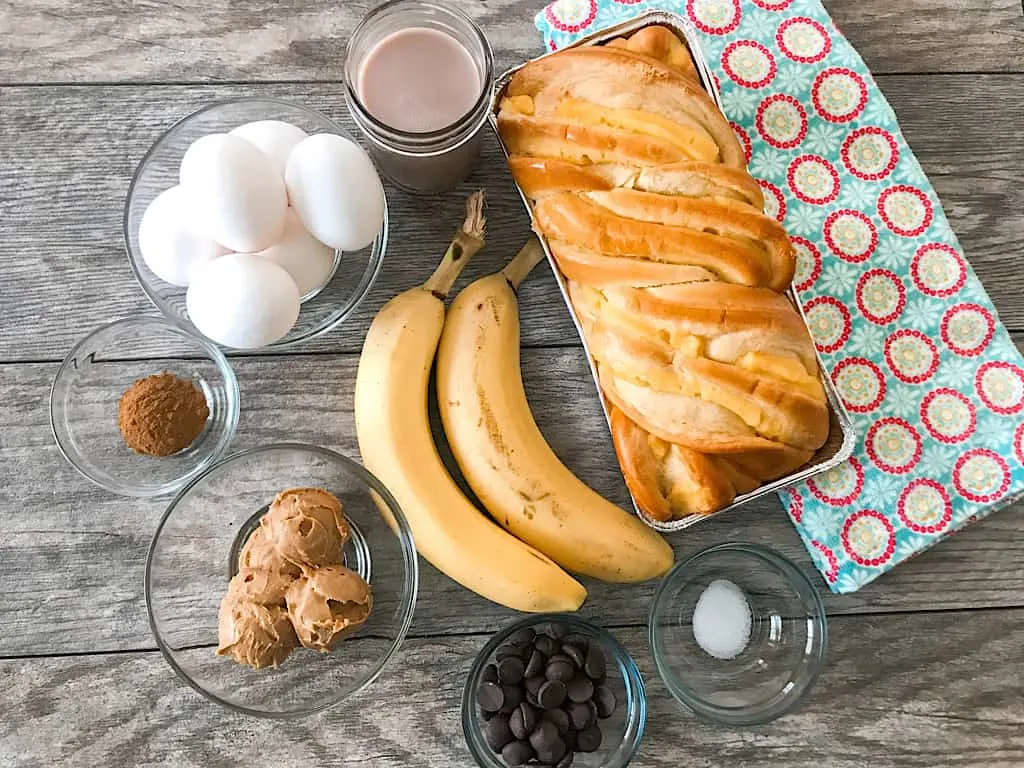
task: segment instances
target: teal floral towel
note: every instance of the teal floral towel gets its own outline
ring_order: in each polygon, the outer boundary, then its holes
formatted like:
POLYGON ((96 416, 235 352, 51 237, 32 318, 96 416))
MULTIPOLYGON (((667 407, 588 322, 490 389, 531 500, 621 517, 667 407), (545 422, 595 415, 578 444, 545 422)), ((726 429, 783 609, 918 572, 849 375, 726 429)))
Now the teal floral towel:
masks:
POLYGON ((750 170, 764 188, 768 211, 784 223, 799 253, 795 285, 820 354, 857 425, 859 443, 853 457, 840 467, 782 494, 782 502, 832 591, 850 593, 954 531, 1024 495, 1024 363, 962 252, 931 186, 902 135, 893 112, 862 60, 817 0, 558 0, 538 14, 536 22, 550 50, 649 8, 675 11, 693 26, 720 88, 723 107, 746 151, 750 170))

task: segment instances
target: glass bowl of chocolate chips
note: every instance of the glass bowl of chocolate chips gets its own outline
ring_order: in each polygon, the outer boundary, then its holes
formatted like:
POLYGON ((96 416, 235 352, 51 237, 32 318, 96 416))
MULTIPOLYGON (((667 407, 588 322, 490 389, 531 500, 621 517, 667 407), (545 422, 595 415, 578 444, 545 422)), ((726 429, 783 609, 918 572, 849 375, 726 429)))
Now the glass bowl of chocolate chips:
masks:
POLYGON ((462 719, 467 746, 481 768, 509 768, 520 765, 589 768, 621 768, 629 764, 639 748, 646 720, 646 701, 643 680, 632 657, 607 630, 568 614, 534 615, 506 627, 489 641, 473 663, 463 696, 462 719))

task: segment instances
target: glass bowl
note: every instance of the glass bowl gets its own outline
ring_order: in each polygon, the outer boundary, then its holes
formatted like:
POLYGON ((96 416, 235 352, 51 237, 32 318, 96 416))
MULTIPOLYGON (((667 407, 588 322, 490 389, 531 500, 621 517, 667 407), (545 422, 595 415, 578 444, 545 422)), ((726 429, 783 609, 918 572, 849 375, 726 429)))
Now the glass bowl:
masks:
MULTIPOLYGON (((680 563, 665 577, 656 594, 650 613, 649 636, 654 662, 670 693, 682 704, 710 722, 737 726, 761 724, 775 719, 796 706, 812 687, 824 662, 827 645, 827 622, 821 598, 811 582, 793 563, 772 550, 754 544, 730 543, 708 548, 680 563), (745 647, 732 658, 719 658, 734 653, 718 647, 718 657, 704 650, 695 637, 693 618, 698 601, 711 583, 723 579, 741 589, 749 606, 750 635, 745 647)), ((697 630, 702 636, 716 631, 710 628, 697 630)))
MULTIPOLYGON (((311 134, 334 133, 354 141, 346 130, 319 112, 303 106, 272 98, 238 98, 211 104, 185 117, 170 127, 154 144, 140 162, 129 187, 123 219, 123 235, 131 267, 145 294, 165 316, 179 321, 198 334, 189 320, 186 305, 186 288, 170 285, 154 275, 143 260, 139 247, 139 227, 145 210, 157 195, 178 183, 181 159, 192 142, 206 134, 227 132, 247 122, 274 119, 291 123, 311 134)), ((328 332, 352 314, 371 288, 381 268, 387 243, 388 213, 385 201, 384 220, 380 231, 371 246, 358 251, 336 252, 334 268, 326 283, 304 296, 297 323, 283 338, 259 349, 284 349, 328 332)))
POLYGON ((279 443, 236 453, 219 462, 183 489, 168 507, 157 528, 147 557, 145 591, 151 628, 164 657, 179 676, 202 695, 230 709, 251 715, 273 718, 298 717, 331 707, 374 682, 404 639, 412 620, 418 584, 416 552, 406 519, 388 490, 359 464, 331 450, 298 443, 279 443), (298 648, 277 668, 253 669, 214 653, 218 642, 218 610, 230 578, 237 570, 238 553, 278 492, 297 487, 324 487, 340 499, 351 532, 342 553, 344 565, 358 572, 373 588, 373 608, 367 621, 331 653, 298 648), (387 523, 375 503, 379 500, 391 518, 387 523))
POLYGON ((140 316, 116 320, 91 332, 70 351, 55 375, 50 394, 50 423, 58 448, 71 465, 92 482, 112 492, 128 496, 151 497, 170 494, 214 463, 223 453, 235 434, 239 413, 239 392, 236 378, 225 356, 213 343, 161 318, 140 316), (135 453, 123 440, 118 425, 118 404, 123 393, 138 379, 165 371, 195 382, 204 392, 210 413, 203 431, 191 445, 171 456, 156 457, 135 453))
POLYGON ((589 642, 600 644, 606 659, 606 684, 615 695, 617 706, 611 718, 598 720, 602 735, 601 746, 594 752, 576 752, 571 764, 576 768, 620 768, 628 765, 637 753, 646 723, 646 698, 643 680, 633 658, 609 632, 600 627, 569 614, 535 614, 509 625, 491 638, 473 662, 464 691, 461 714, 464 734, 470 751, 477 764, 483 768, 508 768, 508 763, 488 745, 484 731, 485 720, 477 699, 477 691, 484 679, 486 667, 496 661, 496 653, 512 636, 524 630, 540 633, 553 624, 564 626, 567 635, 577 634, 585 636, 589 642))

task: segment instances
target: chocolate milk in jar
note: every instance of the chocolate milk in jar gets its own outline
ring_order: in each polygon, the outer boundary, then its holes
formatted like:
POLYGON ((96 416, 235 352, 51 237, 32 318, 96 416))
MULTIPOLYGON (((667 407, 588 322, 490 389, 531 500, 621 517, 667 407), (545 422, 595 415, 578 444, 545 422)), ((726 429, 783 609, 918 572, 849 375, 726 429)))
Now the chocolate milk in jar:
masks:
POLYGON ((345 69, 346 98, 352 117, 370 143, 370 150, 380 170, 399 186, 417 192, 434 192, 449 189, 470 174, 479 154, 482 127, 487 120, 493 71, 492 52, 483 32, 471 19, 456 9, 420 0, 391 0, 368 13, 349 40, 345 69))

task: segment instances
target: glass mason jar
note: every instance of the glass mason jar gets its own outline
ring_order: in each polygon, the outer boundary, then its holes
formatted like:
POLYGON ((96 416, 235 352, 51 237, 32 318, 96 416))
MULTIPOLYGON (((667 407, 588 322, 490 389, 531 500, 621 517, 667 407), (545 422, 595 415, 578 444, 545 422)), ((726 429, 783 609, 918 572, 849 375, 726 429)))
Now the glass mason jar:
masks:
POLYGON ((370 151, 380 170, 399 186, 415 192, 436 192, 451 188, 470 173, 479 155, 482 128, 487 119, 493 76, 493 58, 490 46, 480 27, 461 11, 437 3, 420 0, 390 0, 368 13, 353 33, 348 43, 344 73, 347 105, 355 122, 370 143, 370 151), (397 32, 415 28, 427 28, 448 34, 466 50, 476 67, 481 89, 470 110, 449 125, 436 130, 420 132, 402 130, 385 124, 368 111, 360 96, 360 79, 363 64, 374 49, 383 39, 397 32))

